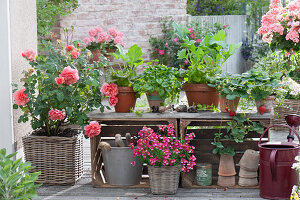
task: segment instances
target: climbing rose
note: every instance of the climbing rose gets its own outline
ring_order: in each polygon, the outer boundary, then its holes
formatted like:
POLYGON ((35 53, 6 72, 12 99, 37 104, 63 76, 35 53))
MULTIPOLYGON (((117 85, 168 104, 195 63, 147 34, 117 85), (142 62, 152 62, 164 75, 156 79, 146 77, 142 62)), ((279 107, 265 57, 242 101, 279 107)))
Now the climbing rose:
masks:
POLYGON ((63 77, 56 77, 55 80, 57 84, 63 84, 65 82, 63 77))
POLYGON ((69 85, 72 84, 76 83, 79 79, 79 77, 77 69, 73 69, 69 66, 67 67, 65 67, 59 76, 59 77, 63 77, 65 82, 65 84, 69 85))
POLYGON ((22 57, 23 57, 31 61, 35 61, 36 59, 36 52, 32 49, 28 49, 22 53, 22 57))
POLYGON ((110 106, 116 106, 116 105, 118 102, 118 98, 114 96, 110 97, 109 98, 109 102, 110 106))
POLYGON ((98 125, 100 124, 96 121, 91 121, 90 124, 85 126, 84 128, 85 132, 84 131, 85 135, 87 135, 89 137, 93 137, 99 135, 101 131, 101 125, 98 125))
POLYGON ((29 102, 30 100, 27 94, 26 94, 23 92, 27 89, 24 88, 22 89, 20 89, 15 92, 14 91, 14 95, 13 93, 15 103, 20 106, 23 106, 29 102))
POLYGON ((116 84, 110 83, 112 84, 104 83, 100 91, 102 93, 106 96, 111 97, 115 97, 118 93, 118 88, 116 84))
POLYGON ((49 115, 51 120, 63 120, 65 118, 65 114, 63 113, 64 112, 56 109, 53 110, 53 109, 49 111, 49 115))
POLYGON ((117 30, 114 28, 110 28, 108 31, 108 32, 112 37, 116 37, 117 35, 117 30))
POLYGON ((160 50, 158 51, 159 55, 164 55, 165 51, 164 50, 160 50))

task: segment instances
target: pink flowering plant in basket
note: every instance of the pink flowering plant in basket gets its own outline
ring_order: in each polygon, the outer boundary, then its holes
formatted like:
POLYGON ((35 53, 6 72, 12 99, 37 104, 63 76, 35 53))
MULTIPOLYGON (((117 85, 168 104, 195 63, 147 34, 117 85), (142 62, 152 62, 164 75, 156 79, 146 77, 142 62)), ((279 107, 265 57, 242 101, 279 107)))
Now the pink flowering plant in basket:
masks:
MULTIPOLYGON (((99 109, 103 111, 104 107, 101 103, 102 96, 100 92, 101 85, 99 79, 102 73, 98 70, 99 64, 97 63, 90 64, 88 60, 91 53, 85 48, 81 48, 82 43, 75 42, 72 44, 64 46, 59 40, 56 44, 51 44, 43 41, 44 50, 48 52, 47 56, 42 55, 36 56, 36 52, 32 50, 27 50, 21 55, 30 62, 31 68, 24 72, 24 76, 21 80, 22 86, 19 88, 17 84, 13 84, 14 88, 13 93, 15 109, 20 109, 24 112, 19 118, 18 123, 30 121, 32 128, 37 135, 58 136, 65 136, 64 130, 65 125, 71 125, 75 124, 84 127, 88 122, 87 113, 95 109, 99 109)), ((86 135, 90 137, 100 134, 101 126, 96 122, 92 122, 85 127, 86 135)))
POLYGON ((130 144, 129 146, 134 152, 134 156, 137 156, 142 162, 152 166, 174 166, 179 165, 182 172, 188 172, 193 169, 196 164, 196 158, 193 154, 195 147, 190 145, 190 141, 195 137, 195 133, 186 134, 182 140, 176 139, 174 126, 171 124, 165 125, 158 126, 159 132, 157 133, 151 128, 144 127, 138 134, 138 138, 137 145, 130 144))

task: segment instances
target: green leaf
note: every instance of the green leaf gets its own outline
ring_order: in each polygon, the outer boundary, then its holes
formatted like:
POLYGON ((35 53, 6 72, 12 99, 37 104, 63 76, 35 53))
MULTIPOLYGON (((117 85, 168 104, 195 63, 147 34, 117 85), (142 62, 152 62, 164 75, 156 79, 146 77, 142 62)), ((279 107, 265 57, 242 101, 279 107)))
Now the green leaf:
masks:
POLYGON ((230 94, 226 95, 226 99, 231 100, 235 100, 237 96, 235 95, 228 95, 230 94))

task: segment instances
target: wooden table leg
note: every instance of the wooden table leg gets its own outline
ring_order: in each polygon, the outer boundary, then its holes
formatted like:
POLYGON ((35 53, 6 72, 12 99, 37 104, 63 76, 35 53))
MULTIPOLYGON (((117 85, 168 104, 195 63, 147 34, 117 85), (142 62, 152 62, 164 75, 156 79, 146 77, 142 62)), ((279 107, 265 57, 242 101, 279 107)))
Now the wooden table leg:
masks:
POLYGON ((102 166, 102 156, 101 149, 98 149, 98 145, 101 139, 101 136, 99 135, 92 138, 90 138, 91 157, 91 161, 92 179, 92 183, 93 187, 100 187, 104 184, 101 177, 100 172, 100 170, 102 166))

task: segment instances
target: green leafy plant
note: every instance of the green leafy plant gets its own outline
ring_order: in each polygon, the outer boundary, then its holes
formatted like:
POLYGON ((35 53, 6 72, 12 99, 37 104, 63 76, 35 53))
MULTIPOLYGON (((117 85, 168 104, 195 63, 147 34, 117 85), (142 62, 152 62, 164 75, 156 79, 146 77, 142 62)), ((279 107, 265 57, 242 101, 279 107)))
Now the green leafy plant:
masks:
POLYGON ((179 73, 177 69, 176 68, 168 67, 163 65, 150 63, 147 63, 146 69, 145 69, 143 73, 139 75, 135 82, 133 87, 136 92, 147 93, 151 93, 155 91, 158 92, 159 96, 163 99, 170 98, 172 101, 178 99, 182 82, 179 78, 179 73))
POLYGON ((214 105, 198 104, 197 106, 197 110, 200 111, 207 111, 220 112, 220 110, 216 107, 214 105))
POLYGON ((21 158, 14 161, 13 158, 17 153, 6 155, 6 149, 1 149, 0 152, 0 198, 4 200, 18 200, 31 199, 38 196, 35 190, 41 185, 33 183, 38 179, 40 172, 30 173, 30 170, 34 168, 31 164, 27 162, 23 163, 21 158))
POLYGON ((90 52, 84 48, 82 49, 74 47, 79 43, 74 42, 74 46, 70 45, 65 46, 61 43, 53 44, 43 41, 44 49, 48 52, 48 56, 39 55, 36 59, 34 50, 28 50, 23 53, 23 57, 27 58, 32 68, 24 72, 24 78, 21 79, 23 85, 21 89, 17 90, 17 86, 15 83, 14 96, 15 103, 13 108, 17 109, 20 108, 23 112, 18 121, 19 123, 29 121, 31 122, 32 129, 49 136, 60 135, 62 132, 61 128, 65 125, 76 124, 82 126, 88 122, 87 113, 97 108, 104 112, 104 107, 101 103, 101 96, 100 92, 101 85, 99 79, 101 75, 99 68, 100 63, 89 64, 89 58, 90 52))
POLYGON ((236 49, 240 47, 241 44, 226 44, 226 34, 224 30, 220 30, 216 35, 208 34, 205 38, 200 44, 193 40, 189 40, 187 36, 189 31, 184 27, 175 23, 172 23, 177 31, 177 35, 185 41, 181 46, 185 48, 178 52, 178 59, 185 59, 188 63, 190 65, 187 70, 183 77, 189 83, 210 83, 212 78, 217 75, 222 73, 222 67, 224 63, 230 56, 234 54, 236 49))
POLYGON ((142 64, 143 64, 143 60, 142 56, 143 54, 141 48, 137 45, 135 44, 129 48, 127 53, 125 53, 123 47, 119 45, 117 45, 118 50, 114 53, 110 54, 113 55, 118 62, 120 69, 116 70, 110 67, 107 71, 106 77, 105 77, 107 82, 110 83, 114 83, 121 87, 127 87, 132 86, 137 77, 137 74, 136 67, 142 64), (122 61, 120 64, 120 60, 122 61))

